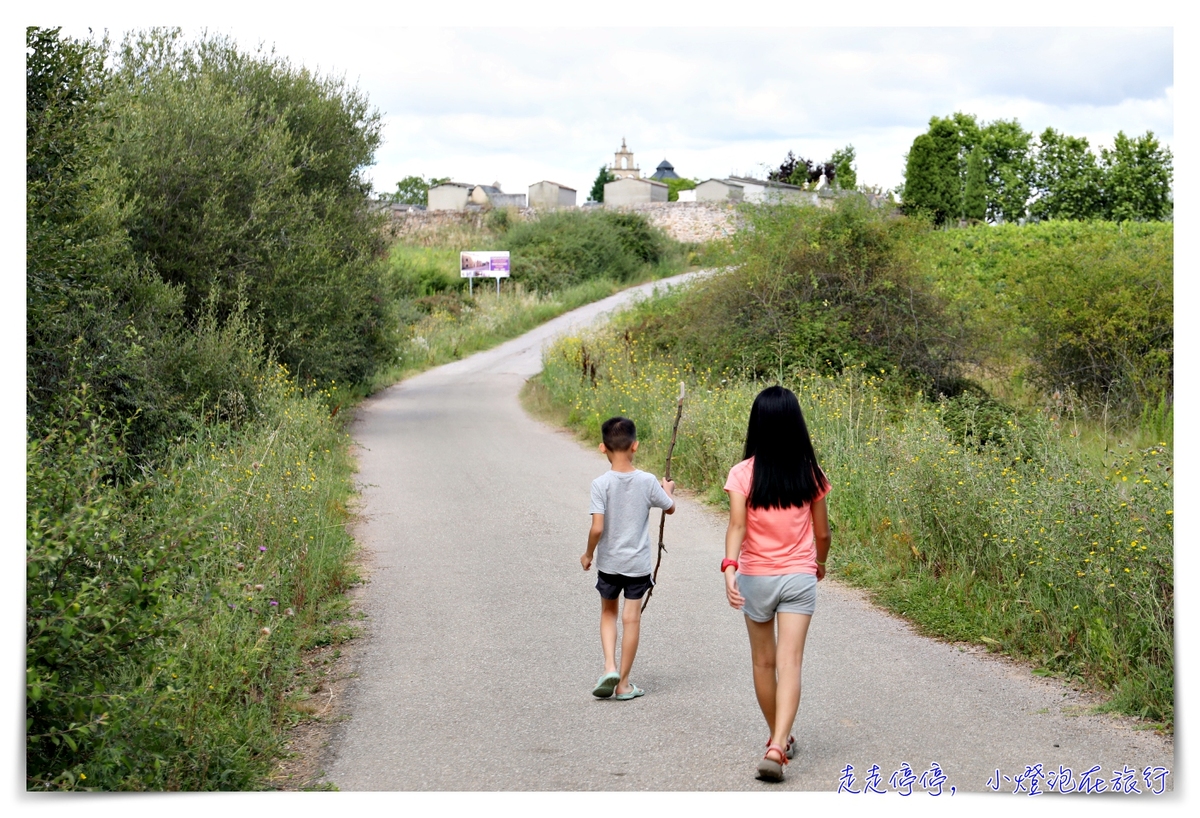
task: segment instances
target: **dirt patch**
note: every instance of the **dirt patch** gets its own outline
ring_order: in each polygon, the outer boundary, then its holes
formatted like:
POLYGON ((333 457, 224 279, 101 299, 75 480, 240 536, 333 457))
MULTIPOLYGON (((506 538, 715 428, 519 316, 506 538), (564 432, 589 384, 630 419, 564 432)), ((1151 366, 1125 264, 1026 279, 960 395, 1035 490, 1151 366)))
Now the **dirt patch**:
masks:
POLYGON ((337 788, 321 780, 325 772, 321 766, 321 759, 337 725, 350 716, 346 691, 356 672, 359 655, 365 648, 362 623, 364 616, 361 605, 364 588, 369 579, 372 562, 370 553, 360 548, 354 564, 362 580, 347 592, 348 612, 344 619, 330 625, 331 641, 304 653, 296 685, 289 693, 289 704, 298 721, 286 731, 283 751, 266 782, 267 788, 279 791, 329 790, 337 788))

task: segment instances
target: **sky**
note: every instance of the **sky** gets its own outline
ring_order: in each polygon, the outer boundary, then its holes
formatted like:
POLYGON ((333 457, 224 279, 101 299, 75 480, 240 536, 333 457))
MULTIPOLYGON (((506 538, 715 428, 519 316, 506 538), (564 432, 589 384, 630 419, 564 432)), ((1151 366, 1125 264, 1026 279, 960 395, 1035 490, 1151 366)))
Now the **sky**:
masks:
MULTIPOLYGON (((262 45, 325 76, 340 76, 364 93, 381 115, 383 142, 367 174, 377 191, 391 190, 405 176, 443 177, 474 184, 500 183, 505 192, 520 193, 543 178, 573 187, 583 202, 602 164, 610 163, 623 138, 646 176, 665 158, 681 176, 703 179, 731 175, 762 176, 790 151, 814 161, 825 161, 837 148, 854 145, 859 182, 891 189, 902 182, 905 153, 932 117, 964 111, 986 121, 1015 118, 1034 134, 1048 127, 1106 146, 1119 130, 1131 135, 1151 131, 1168 146, 1174 139, 1174 49, 1172 28, 940 28, 636 27, 588 28, 295 25, 246 20, 206 26, 208 31, 227 34, 248 50, 262 45)), ((200 26, 184 26, 186 36, 198 36, 200 26)))

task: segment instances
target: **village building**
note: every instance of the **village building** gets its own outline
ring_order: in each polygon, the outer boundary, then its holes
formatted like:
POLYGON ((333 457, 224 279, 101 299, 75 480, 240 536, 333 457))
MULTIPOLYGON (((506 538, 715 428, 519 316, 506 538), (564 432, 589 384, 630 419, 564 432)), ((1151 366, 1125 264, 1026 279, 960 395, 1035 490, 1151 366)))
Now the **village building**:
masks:
POLYGON ((528 191, 528 202, 530 207, 542 209, 551 209, 575 206, 576 202, 577 191, 564 185, 544 180, 529 186, 528 191))
POLYGON ((730 180, 713 178, 700 183, 694 190, 695 201, 708 202, 739 202, 745 200, 745 190, 744 186, 730 180))
POLYGON ((499 182, 495 182, 491 185, 476 185, 472 190, 470 196, 470 203, 482 206, 490 206, 495 208, 513 206, 522 208, 526 206, 526 194, 507 194, 502 191, 499 182))
POLYGON ((429 188, 426 205, 429 211, 442 210, 465 210, 471 193, 475 185, 455 182, 448 182, 429 188))
POLYGON ((623 136, 621 147, 614 155, 614 162, 609 168, 610 173, 618 180, 627 178, 640 179, 640 168, 635 164, 633 153, 627 149, 625 138, 623 136))
POLYGON ((725 178, 725 182, 741 185, 743 189, 743 197, 745 201, 754 203, 771 202, 808 202, 811 198, 802 187, 795 185, 774 181, 732 176, 725 178))
POLYGON ((657 181, 635 177, 628 177, 605 183, 604 188, 604 205, 609 206, 622 206, 654 202, 668 202, 668 188, 666 184, 657 181))
POLYGON ((675 171, 673 165, 665 159, 657 166, 656 172, 649 177, 654 180, 675 179, 681 178, 675 171))

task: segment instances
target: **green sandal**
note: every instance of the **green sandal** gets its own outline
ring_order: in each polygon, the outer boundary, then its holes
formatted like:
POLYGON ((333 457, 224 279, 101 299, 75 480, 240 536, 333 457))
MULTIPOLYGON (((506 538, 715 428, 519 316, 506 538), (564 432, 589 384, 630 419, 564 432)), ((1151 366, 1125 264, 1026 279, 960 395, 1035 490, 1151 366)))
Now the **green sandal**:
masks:
POLYGON ((604 675, 600 678, 592 692, 592 695, 598 698, 607 698, 612 696, 615 689, 618 685, 620 681, 620 674, 616 672, 612 672, 604 675))
POLYGON ((622 694, 616 694, 612 697, 616 700, 629 700, 644 695, 645 691, 634 684, 631 683, 631 690, 622 694))

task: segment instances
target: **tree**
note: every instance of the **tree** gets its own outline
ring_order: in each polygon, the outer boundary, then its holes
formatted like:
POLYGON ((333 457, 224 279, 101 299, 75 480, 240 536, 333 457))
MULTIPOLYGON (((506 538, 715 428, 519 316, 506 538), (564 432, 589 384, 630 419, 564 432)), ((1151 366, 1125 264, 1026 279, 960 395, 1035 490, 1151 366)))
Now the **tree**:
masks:
POLYGON ((386 303, 381 267, 386 245, 381 228, 385 216, 369 208, 370 183, 362 176, 380 142, 380 117, 362 93, 338 79, 322 78, 271 52, 244 53, 228 37, 212 36, 185 45, 178 31, 155 30, 127 37, 121 48, 108 104, 115 114, 111 137, 111 157, 121 176, 126 228, 137 256, 166 281, 182 290, 188 321, 196 321, 211 293, 217 292, 216 310, 221 317, 232 314, 240 298, 257 315, 268 347, 302 379, 361 381, 395 355, 394 316, 386 303))
POLYGON ((962 208, 962 200, 957 169, 957 143, 952 130, 948 135, 944 127, 936 126, 930 128, 931 132, 916 136, 909 152, 906 164, 903 198, 904 209, 908 212, 924 212, 932 218, 935 224, 942 225, 950 218, 958 218, 962 208))
POLYGON ((841 149, 834 151, 830 158, 829 163, 833 165, 835 170, 834 175, 838 187, 848 190, 856 190, 857 182, 856 170, 853 165, 856 156, 855 147, 851 144, 841 149))
POLYGON ((812 161, 796 155, 789 150, 787 155, 778 168, 767 172, 768 180, 792 184, 801 184, 807 181, 808 176, 813 166, 812 161), (802 182, 794 182, 797 177, 802 182))
POLYGON ((394 204, 427 205, 428 201, 428 192, 430 188, 448 182, 450 177, 442 178, 433 177, 427 180, 420 176, 410 175, 399 181, 396 190, 389 194, 385 194, 382 198, 394 204))
POLYGON ((964 196, 964 218, 981 221, 985 218, 987 210, 987 183, 985 163, 983 149, 977 145, 971 152, 968 158, 964 196))
POLYGON ((980 129, 979 143, 985 158, 987 185, 987 218, 993 222, 1015 222, 1025 217, 1027 205, 1031 192, 1032 163, 1029 153, 1033 135, 1023 130, 1017 120, 994 120, 980 129))
POLYGON ((694 179, 684 177, 670 178, 659 180, 668 186, 668 201, 678 201, 679 197, 679 191, 695 189, 699 183, 699 179, 694 179))
POLYGON ((606 165, 602 165, 590 191, 589 198, 591 201, 600 202, 604 202, 604 185, 608 183, 616 180, 616 176, 612 173, 606 165))
POLYGON ((1082 219, 1103 218, 1102 173, 1086 138, 1062 134, 1048 127, 1038 138, 1033 154, 1031 184, 1031 191, 1034 197, 1029 210, 1030 218, 1038 220, 1057 219, 1082 219))
POLYGON ((1120 130, 1115 138, 1112 149, 1102 148, 1100 165, 1103 177, 1106 217, 1114 221, 1135 220, 1162 220, 1170 217, 1173 211, 1171 193, 1173 177, 1172 156, 1170 149, 1160 145, 1150 130, 1140 137, 1129 138, 1120 130))

